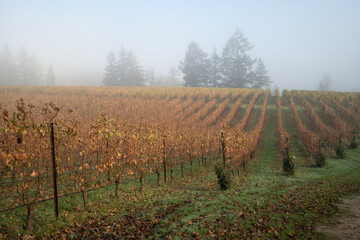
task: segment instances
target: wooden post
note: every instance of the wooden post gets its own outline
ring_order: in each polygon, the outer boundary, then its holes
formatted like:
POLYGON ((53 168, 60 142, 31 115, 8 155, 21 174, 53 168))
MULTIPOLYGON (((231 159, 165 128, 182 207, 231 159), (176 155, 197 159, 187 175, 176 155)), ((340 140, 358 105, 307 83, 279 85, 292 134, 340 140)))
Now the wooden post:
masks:
POLYGON ((166 147, 165 136, 163 139, 163 163, 164 179, 165 184, 166 182, 166 147))
POLYGON ((339 145, 343 144, 342 143, 342 135, 340 133, 339 140, 339 145))
POLYGON ((226 147, 225 144, 225 138, 224 133, 221 133, 221 141, 222 153, 223 163, 225 167, 226 162, 225 147, 226 147))
POLYGON ((57 170, 55 155, 55 150, 54 131, 54 127, 52 121, 51 124, 51 154, 52 158, 53 176, 53 182, 54 194, 54 198, 55 212, 57 219, 59 214, 58 207, 58 201, 57 182, 57 173, 56 168, 57 170))

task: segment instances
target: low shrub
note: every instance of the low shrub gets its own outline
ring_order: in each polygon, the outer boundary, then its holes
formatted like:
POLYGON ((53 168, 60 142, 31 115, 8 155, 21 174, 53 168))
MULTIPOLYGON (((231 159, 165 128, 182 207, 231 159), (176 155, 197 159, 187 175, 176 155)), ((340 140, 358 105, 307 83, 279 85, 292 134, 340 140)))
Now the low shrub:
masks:
POLYGON ((336 154, 336 157, 339 158, 344 159, 346 155, 346 149, 344 145, 343 144, 339 144, 336 148, 335 150, 336 154))
POLYGON ((353 139, 350 144, 349 147, 349 149, 356 149, 358 145, 356 139, 353 139))
POLYGON ((288 176, 294 175, 295 169, 294 163, 293 162, 293 158, 295 158, 295 156, 293 156, 291 152, 288 152, 286 156, 283 159, 283 173, 288 176))
POLYGON ((220 163, 219 162, 216 166, 215 164, 215 170, 214 168, 215 173, 217 176, 218 180, 218 184, 219 184, 221 189, 224 190, 228 189, 230 187, 231 181, 230 171, 228 170, 224 164, 220 163))
POLYGON ((316 167, 322 167, 326 165, 326 158, 324 154, 323 153, 319 153, 315 155, 314 158, 315 159, 316 167))

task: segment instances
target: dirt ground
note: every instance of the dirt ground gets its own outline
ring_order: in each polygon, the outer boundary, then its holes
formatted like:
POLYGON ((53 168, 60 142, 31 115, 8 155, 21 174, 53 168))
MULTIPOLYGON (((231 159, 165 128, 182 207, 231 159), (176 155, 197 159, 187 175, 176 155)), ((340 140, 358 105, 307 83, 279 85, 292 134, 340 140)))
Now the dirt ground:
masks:
POLYGON ((342 239, 360 240, 360 195, 344 199, 344 203, 339 205, 342 208, 346 209, 350 211, 350 215, 342 218, 336 219, 337 224, 334 226, 321 226, 317 228, 317 231, 336 236, 342 239))

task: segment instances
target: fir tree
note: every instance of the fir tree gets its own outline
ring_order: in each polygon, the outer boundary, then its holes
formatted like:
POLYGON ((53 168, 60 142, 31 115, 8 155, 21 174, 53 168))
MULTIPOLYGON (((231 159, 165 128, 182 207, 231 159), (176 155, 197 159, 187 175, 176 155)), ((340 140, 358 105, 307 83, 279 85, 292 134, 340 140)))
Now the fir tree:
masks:
POLYGON ((107 57, 107 64, 105 68, 105 74, 103 79, 103 83, 107 86, 114 86, 118 85, 118 79, 117 66, 116 57, 114 53, 112 51, 107 57))
POLYGON ((10 50, 6 45, 0 53, 0 85, 15 85, 17 84, 16 67, 13 57, 10 50))
POLYGON ((51 64, 50 64, 48 68, 47 76, 46 81, 46 85, 51 86, 55 86, 56 84, 56 80, 53 68, 51 64))
POLYGON ((198 46, 198 44, 193 41, 191 41, 187 49, 184 61, 180 63, 180 68, 184 76, 183 78, 185 82, 184 85, 186 87, 208 87, 208 69, 209 63, 207 58, 207 54, 198 46))
POLYGON ((251 71, 254 61, 248 53, 253 47, 248 41, 244 34, 237 29, 232 36, 227 42, 223 50, 222 57, 222 73, 224 78, 222 83, 222 87, 227 87, 231 88, 233 87, 242 88, 246 87, 249 83, 249 75, 251 71))
POLYGON ((265 67, 264 63, 260 57, 257 61, 256 59, 256 66, 255 70, 251 73, 251 78, 250 76, 252 86, 253 88, 257 88, 270 87, 270 85, 272 82, 271 83, 270 78, 267 74, 267 71, 265 67))

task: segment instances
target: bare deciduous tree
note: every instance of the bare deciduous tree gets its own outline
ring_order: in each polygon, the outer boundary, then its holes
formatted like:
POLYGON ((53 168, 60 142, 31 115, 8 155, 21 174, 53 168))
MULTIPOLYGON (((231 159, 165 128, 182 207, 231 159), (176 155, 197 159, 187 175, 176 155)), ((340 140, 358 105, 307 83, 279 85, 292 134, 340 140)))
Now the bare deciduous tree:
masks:
POLYGON ((332 84, 333 83, 331 75, 327 74, 324 74, 323 79, 319 81, 319 90, 322 91, 329 91, 332 84))

